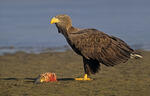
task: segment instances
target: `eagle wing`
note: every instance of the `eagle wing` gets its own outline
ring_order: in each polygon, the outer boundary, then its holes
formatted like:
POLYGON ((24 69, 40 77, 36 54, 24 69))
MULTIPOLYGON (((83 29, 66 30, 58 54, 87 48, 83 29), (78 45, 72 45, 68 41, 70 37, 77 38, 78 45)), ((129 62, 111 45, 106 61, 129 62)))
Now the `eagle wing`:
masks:
POLYGON ((82 56, 87 59, 91 60, 96 60, 103 64, 107 66, 112 66, 119 63, 127 61, 130 57, 130 55, 133 51, 124 41, 116 37, 112 36, 110 36, 102 32, 95 29, 84 29, 77 32, 71 34, 70 39, 70 43, 69 43, 74 51, 78 54, 82 56))

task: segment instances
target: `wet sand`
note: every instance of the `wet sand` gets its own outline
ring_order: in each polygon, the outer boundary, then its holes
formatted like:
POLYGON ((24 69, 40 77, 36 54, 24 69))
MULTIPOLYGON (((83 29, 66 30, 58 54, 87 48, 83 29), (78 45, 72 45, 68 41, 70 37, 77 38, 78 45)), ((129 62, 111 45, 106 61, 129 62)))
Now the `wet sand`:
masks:
POLYGON ((68 79, 66 78, 70 78, 81 77, 84 75, 82 60, 82 58, 74 53, 74 52, 67 50, 69 51, 63 52, 50 52, 38 54, 29 54, 22 52, 18 52, 14 54, 5 54, 4 56, 0 56, 0 96, 149 96, 150 94, 150 52, 146 51, 140 51, 144 58, 142 59, 130 59, 128 62, 117 65, 113 67, 109 67, 103 66, 101 67, 101 71, 95 75, 91 75, 91 78, 95 79, 94 80, 90 81, 76 81, 68 79), (57 82, 34 84, 34 79, 40 74, 46 72, 55 72, 57 76, 57 78, 61 80, 57 82))

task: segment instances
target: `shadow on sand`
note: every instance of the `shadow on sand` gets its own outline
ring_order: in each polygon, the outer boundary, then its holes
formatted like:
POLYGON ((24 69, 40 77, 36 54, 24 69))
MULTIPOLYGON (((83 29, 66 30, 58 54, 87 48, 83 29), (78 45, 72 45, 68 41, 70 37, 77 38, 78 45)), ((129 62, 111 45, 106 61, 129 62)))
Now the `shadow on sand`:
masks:
MULTIPOLYGON (((37 79, 39 78, 0 78, 0 80, 6 80, 10 81, 8 80, 12 81, 12 80, 16 81, 23 80, 25 82, 29 82, 36 83, 36 84, 41 82, 37 82, 39 81, 37 79)), ((76 79, 72 78, 59 78, 56 80, 61 81, 72 81, 76 79)))

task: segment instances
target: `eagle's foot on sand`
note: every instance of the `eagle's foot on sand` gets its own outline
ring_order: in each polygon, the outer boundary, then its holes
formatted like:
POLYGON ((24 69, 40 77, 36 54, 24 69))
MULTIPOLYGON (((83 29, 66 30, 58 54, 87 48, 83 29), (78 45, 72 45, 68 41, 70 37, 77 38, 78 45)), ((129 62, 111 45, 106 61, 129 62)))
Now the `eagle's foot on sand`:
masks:
POLYGON ((75 78, 75 80, 88 81, 92 80, 92 79, 87 77, 87 73, 86 75, 85 73, 84 78, 75 78))

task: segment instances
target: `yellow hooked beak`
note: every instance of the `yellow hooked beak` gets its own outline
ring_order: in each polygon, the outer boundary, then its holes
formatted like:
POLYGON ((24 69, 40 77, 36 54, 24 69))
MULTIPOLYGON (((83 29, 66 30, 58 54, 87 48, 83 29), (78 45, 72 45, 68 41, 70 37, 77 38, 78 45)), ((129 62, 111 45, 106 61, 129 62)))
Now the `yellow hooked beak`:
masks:
POLYGON ((60 20, 58 18, 54 17, 53 17, 50 22, 52 24, 60 22, 60 20))

